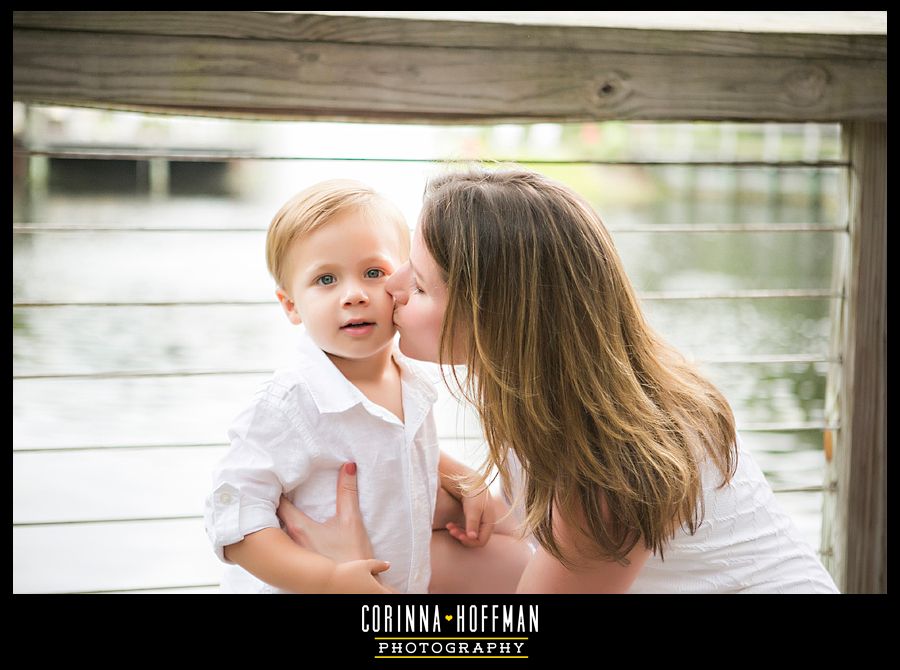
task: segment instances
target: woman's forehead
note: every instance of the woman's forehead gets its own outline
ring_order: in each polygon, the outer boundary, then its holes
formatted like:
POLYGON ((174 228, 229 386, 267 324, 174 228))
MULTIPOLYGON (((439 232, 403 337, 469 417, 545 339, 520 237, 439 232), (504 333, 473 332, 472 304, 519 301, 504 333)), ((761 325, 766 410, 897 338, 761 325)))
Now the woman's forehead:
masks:
POLYGON ((438 267, 424 242, 421 231, 421 224, 416 229, 414 234, 409 257, 409 263, 411 268, 415 274, 423 283, 432 288, 439 288, 443 287, 443 283, 440 279, 441 275, 438 267))
POLYGON ((411 246, 409 259, 411 267, 416 274, 421 277, 427 276, 427 262, 432 260, 422 237, 422 228, 419 224, 415 229, 411 246))

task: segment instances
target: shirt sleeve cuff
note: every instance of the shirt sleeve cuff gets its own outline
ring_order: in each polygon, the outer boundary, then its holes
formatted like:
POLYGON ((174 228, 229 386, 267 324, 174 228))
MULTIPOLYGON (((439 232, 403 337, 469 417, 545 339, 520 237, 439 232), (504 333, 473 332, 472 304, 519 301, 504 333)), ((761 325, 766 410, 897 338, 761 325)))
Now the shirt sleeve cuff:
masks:
POLYGON ((280 528, 281 526, 273 506, 265 502, 241 503, 241 497, 237 488, 225 481, 218 486, 206 500, 205 511, 205 525, 207 534, 220 561, 229 565, 236 565, 233 561, 228 560, 224 554, 224 547, 240 541, 247 535, 262 529, 271 527, 280 528))

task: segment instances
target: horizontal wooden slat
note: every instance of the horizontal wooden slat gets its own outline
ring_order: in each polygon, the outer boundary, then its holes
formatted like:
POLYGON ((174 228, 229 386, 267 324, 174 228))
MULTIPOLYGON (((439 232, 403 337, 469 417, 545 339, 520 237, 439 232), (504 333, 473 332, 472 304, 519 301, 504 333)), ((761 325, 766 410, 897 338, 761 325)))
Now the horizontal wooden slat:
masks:
MULTIPOLYGON (((199 370, 193 369, 175 369, 159 371, 133 370, 108 370, 92 373, 79 373, 17 374, 13 375, 13 381, 37 381, 88 380, 109 381, 122 379, 169 378, 182 379, 200 377, 218 377, 255 376, 267 373, 268 369, 249 369, 236 368, 232 369, 199 370)), ((687 358, 690 362, 702 366, 745 366, 749 365, 756 366, 821 364, 840 365, 842 361, 841 357, 831 357, 826 354, 779 354, 739 356, 702 356, 688 353, 687 358)))
POLYGON ((837 426, 824 421, 813 421, 801 422, 780 423, 758 422, 741 424, 737 429, 742 432, 769 433, 802 432, 816 432, 820 433, 825 430, 834 430, 837 426))
MULTIPOLYGON (((609 229, 655 226, 768 224, 776 227, 812 223, 833 227, 846 227, 846 217, 836 201, 844 168, 823 168, 814 173, 804 168, 767 167, 738 170, 725 166, 706 168, 691 166, 633 167, 566 164, 542 167, 539 172, 573 186, 594 206, 609 229)), ((240 162, 229 169, 229 182, 248 185, 227 197, 211 197, 200 194, 189 197, 151 198, 120 192, 103 195, 102 203, 95 198, 56 192, 34 198, 28 205, 14 201, 14 223, 21 226, 86 227, 101 228, 254 229, 263 235, 278 207, 300 189, 321 180, 336 177, 358 179, 375 187, 398 205, 412 228, 421 208, 422 189, 428 178, 443 171, 440 166, 427 163, 362 163, 316 160, 295 162, 240 162)), ((646 133, 632 132, 625 141, 641 152, 649 151, 646 133)), ((390 133, 399 143, 418 141, 400 133, 390 133)))
POLYGON ((151 589, 124 589, 112 591, 108 590, 95 591, 87 593, 108 594, 116 595, 119 594, 135 595, 148 594, 216 594, 220 593, 219 584, 210 584, 208 585, 187 586, 171 588, 151 589))
MULTIPOLYGON (((50 380, 18 381, 13 384, 13 444, 20 448, 36 448, 91 445, 99 447, 133 444, 219 444, 227 441, 227 429, 235 417, 251 399, 256 388, 268 375, 256 377, 211 377, 117 380, 50 380)), ((436 385, 439 396, 434 411, 440 437, 480 437, 481 433, 477 418, 469 408, 463 407, 440 385, 436 385)))
MULTIPOLYGON (((272 370, 285 362, 293 347, 299 331, 289 323, 274 300, 268 304, 252 306, 221 305, 162 307, 134 307, 124 303, 120 308, 61 307, 54 309, 15 309, 13 376, 96 374, 173 374, 183 371, 272 370)), ((661 333, 672 333, 671 341, 687 355, 705 360, 740 359, 756 356, 810 355, 824 357, 827 350, 828 300, 784 300, 748 309, 747 303, 721 303, 712 311, 707 303, 678 301, 647 303, 645 311, 653 326, 661 333), (740 340, 733 339, 734 332, 742 332, 740 340)))
MULTIPOLYGON (((53 302, 49 301, 33 302, 13 302, 12 309, 54 309, 87 308, 91 309, 100 308, 112 308, 117 309, 124 308, 147 307, 158 308, 189 307, 193 308, 200 307, 272 307, 273 302, 264 300, 240 300, 218 301, 184 300, 180 301, 117 302, 111 301, 95 301, 53 302)), ((823 289, 821 297, 826 297, 823 289)))
MULTIPOLYGON (((13 458, 13 525, 21 525, 75 522, 85 520, 116 520, 185 517, 203 515, 203 501, 210 491, 212 471, 228 448, 183 447, 162 449, 105 449, 93 451, 63 451, 32 453, 14 453, 13 458)), ((473 465, 479 463, 483 453, 482 440, 441 439, 441 448, 447 453, 473 465)))
MULTIPOLYGON (((15 158, 39 157, 94 160, 126 160, 145 161, 158 159, 174 162, 283 161, 336 161, 354 163, 419 164, 436 163, 465 165, 469 160, 437 157, 415 158, 304 156, 281 154, 260 154, 205 150, 152 149, 112 146, 92 146, 80 147, 51 145, 12 152, 15 158)), ((847 162, 838 160, 740 160, 736 159, 708 160, 667 160, 589 159, 585 158, 553 159, 524 158, 518 159, 481 156, 478 160, 509 164, 514 163, 531 166, 597 165, 623 167, 675 167, 747 169, 761 168, 819 170, 847 167, 847 162)))
POLYGON ((18 453, 65 452, 108 450, 159 449, 178 449, 187 447, 207 449, 224 448, 228 446, 224 439, 216 442, 202 443, 154 443, 146 442, 142 444, 110 444, 100 445, 96 444, 88 445, 67 445, 43 447, 25 447, 13 446, 14 453, 18 453))
MULTIPOLYGON (((743 224, 675 225, 660 224, 627 228, 606 227, 611 234, 627 233, 642 234, 696 234, 719 233, 790 233, 797 232, 820 233, 848 233, 847 226, 831 226, 820 224, 743 224)), ((120 233, 124 232, 141 233, 168 233, 181 232, 188 233, 201 232, 210 234, 219 233, 265 233, 267 228, 213 228, 139 227, 132 228, 93 226, 56 226, 41 224, 12 225, 12 233, 17 234, 44 234, 53 233, 72 234, 90 232, 120 233)))
MULTIPOLYGON (((82 193, 50 188, 48 193, 38 191, 25 201, 15 200, 13 218, 15 223, 44 223, 54 225, 134 228, 168 226, 184 229, 256 229, 263 235, 280 206, 300 190, 320 181, 334 178, 357 179, 376 189, 399 207, 409 226, 413 226, 421 206, 423 189, 426 179, 440 168, 430 163, 368 163, 318 159, 308 161, 288 162, 238 161, 221 175, 227 194, 210 194, 202 190, 181 195, 170 192, 163 197, 118 190, 87 197, 82 193)), ((78 159, 60 161, 75 163, 70 168, 90 174, 93 166, 78 159)), ((35 156, 31 161, 32 167, 44 160, 44 170, 52 175, 54 169, 53 160, 35 156)), ((326 135, 334 140, 340 130, 333 128, 326 135)), ((839 169, 826 169, 825 173, 837 176, 839 169)), ((240 129, 229 129, 233 133, 241 134, 240 129)))
POLYGON ((839 357, 832 357, 827 354, 799 354, 793 353, 782 355, 773 354, 749 355, 730 355, 718 356, 688 355, 689 359, 698 363, 708 365, 730 365, 734 364, 741 365, 764 365, 816 363, 828 363, 833 364, 842 362, 839 357))
POLYGON ((127 519, 202 515, 202 503, 211 488, 211 475, 215 464, 226 451, 225 447, 216 449, 188 448, 129 450, 100 450, 92 452, 44 452, 36 454, 15 454, 13 458, 13 525, 84 520, 127 519))
POLYGON ((55 300, 100 298, 109 299, 165 300, 202 297, 229 300, 274 298, 275 285, 265 266, 265 232, 256 234, 220 233, 213 239, 201 233, 173 233, 148 236, 137 242, 132 235, 107 233, 85 234, 55 239, 39 237, 20 248, 17 242, 14 257, 14 276, 22 276, 21 291, 15 299, 38 299, 35 290, 43 281, 24 282, 26 276, 46 277, 52 286, 55 300), (198 273, 195 268, 202 257, 204 271, 198 273), (122 256, 117 250, 132 249, 133 253, 122 256))
MULTIPOLYGON (((780 452, 799 449, 807 442, 810 435, 814 436, 815 448, 821 446, 821 436, 824 431, 839 429, 838 425, 820 421, 798 421, 778 423, 743 422, 738 425, 738 432, 743 433, 763 434, 765 437, 774 434, 790 435, 790 443, 775 444, 775 450, 780 452)), ((194 448, 211 449, 228 447, 223 441, 208 443, 182 444, 177 443, 88 445, 33 447, 24 448, 14 445, 13 449, 16 454, 62 451, 67 452, 107 450, 174 449, 189 447, 194 448)), ((472 422, 478 421, 473 413, 472 422)))
POLYGON ((223 565, 212 551, 201 520, 138 522, 128 524, 106 524, 13 528, 13 593, 56 593, 111 590, 116 589, 146 589, 217 583, 221 577, 223 565))
MULTIPOLYGON (((637 298, 642 301, 695 301, 700 302, 713 301, 802 299, 829 300, 844 298, 841 294, 828 289, 764 289, 758 290, 724 291, 682 291, 678 292, 658 291, 637 293, 637 298)), ((185 300, 187 301, 118 302, 108 301, 84 301, 62 302, 43 301, 37 302, 13 302, 12 309, 43 310, 47 309, 112 308, 118 309, 123 308, 148 307, 157 308, 186 307, 271 307, 273 302, 258 300, 220 301, 185 300)))
POLYGON ((886 58, 793 57, 654 54, 529 47, 529 41, 510 42, 501 25, 503 48, 366 44, 250 38, 232 38, 13 28, 13 94, 14 100, 186 114, 208 114, 238 117, 448 123, 498 121, 569 121, 611 119, 827 121, 886 118, 886 58))
MULTIPOLYGON (((181 521, 145 522, 67 526, 13 528, 13 593, 93 592, 111 590, 173 589, 177 587, 219 583, 224 565, 213 555, 201 519, 181 521)), ((791 516, 805 541, 816 549, 821 525, 821 493, 783 493, 775 496, 791 516)))
MULTIPOLYGON (((753 457, 764 473, 771 486, 776 489, 802 487, 822 486, 825 463, 824 453, 821 448, 813 450, 763 451, 753 449, 753 457)), ((784 444, 790 446, 791 440, 784 440, 784 444)))
MULTIPOLYGON (((462 125, 435 127, 416 125, 333 124, 318 122, 296 122, 287 126, 276 121, 254 121, 252 132, 236 134, 233 120, 180 116, 163 144, 157 136, 130 132, 130 127, 112 125, 102 137, 66 136, 36 131, 54 118, 68 127, 91 127, 111 112, 89 108, 28 106, 30 127, 36 130, 14 144, 13 155, 15 159, 82 156, 98 159, 169 160, 182 169, 184 161, 202 160, 208 163, 231 160, 280 164, 287 160, 298 166, 311 161, 332 162, 347 169, 360 164, 382 169, 389 166, 435 162, 454 164, 474 159, 502 164, 521 163, 539 170, 544 166, 571 163, 623 167, 654 166, 734 167, 740 170, 770 166, 803 168, 808 171, 847 166, 840 156, 840 125, 828 124, 752 122, 672 122, 614 121, 606 123, 499 126, 462 125), (579 140, 559 142, 548 153, 546 141, 558 135, 579 140), (778 152, 771 151, 772 145, 752 138, 778 140, 778 152)), ((158 116, 137 115, 148 123, 161 123, 158 116)), ((25 105, 14 102, 14 110, 24 111, 25 105)), ((137 116, 112 113, 114 119, 137 116)), ((156 163, 155 168, 172 167, 156 163)))
MULTIPOLYGON (((124 445, 191 444, 225 444, 227 428, 252 395, 257 383, 266 377, 242 377, 71 381, 67 380, 17 381, 13 383, 13 447, 21 449, 40 449, 90 446, 100 448, 124 445)), ((711 367, 706 373, 733 405, 740 426, 758 422, 787 424, 824 421, 821 401, 809 398, 801 405, 791 384, 784 380, 788 374, 797 374, 796 366, 773 366, 764 377, 756 371, 730 368, 725 375, 720 368, 711 367)), ((440 400, 435 412, 440 437, 481 437, 478 418, 469 407, 461 405, 439 384, 440 400)), ((813 369, 804 364, 800 366, 805 384, 824 384, 825 364, 813 369)), ((791 440, 807 439, 802 434, 791 440)))
POLYGON ((256 384, 266 377, 255 378, 208 378, 94 381, 15 382, 13 392, 13 444, 22 447, 96 445, 177 443, 220 443, 226 441, 226 428, 251 396, 256 384))
MULTIPOLYGON (((158 518, 179 518, 203 515, 203 500, 210 493, 212 471, 226 451, 227 447, 213 448, 185 448, 42 452, 13 454, 13 525, 62 524, 89 521, 117 521, 158 518)), ((753 451, 754 458, 774 488, 821 486, 824 461, 822 449, 807 451, 753 451)), ((479 465, 486 452, 481 440, 443 439, 440 447, 447 453, 473 466, 479 465)))
MULTIPOLYGON (((213 556, 200 518, 176 521, 161 521, 25 526, 13 527, 13 591, 19 593, 64 592, 95 592, 111 590, 154 590, 187 585, 192 593, 198 584, 218 583, 223 565, 213 556)), ((187 513, 202 514, 202 505, 213 464, 225 449, 183 449, 38 454, 19 454, 14 465, 14 521, 56 520, 88 517, 121 518, 125 516, 171 515, 187 513)), ((441 447, 455 457, 472 463, 480 452, 479 440, 444 440, 441 447)), ((215 590, 204 586, 202 592, 215 590)))
POLYGON ((523 48, 662 54, 755 55, 801 57, 873 58, 886 59, 886 37, 882 35, 801 34, 796 32, 776 34, 743 30, 736 32, 705 30, 662 30, 542 25, 516 25, 515 19, 501 25, 473 21, 397 19, 355 16, 332 16, 313 13, 222 12, 30 12, 13 12, 13 27, 38 29, 135 34, 346 43, 405 46, 475 47, 487 49, 523 48))
POLYGON ((680 301, 684 300, 695 301, 722 300, 770 300, 793 299, 837 299, 843 296, 829 289, 768 289, 756 290, 750 290, 726 291, 646 291, 638 294, 639 299, 643 301, 680 301))
MULTIPOLYGON (((85 233, 77 235, 14 236, 14 302, 68 301, 130 302, 197 300, 207 301, 274 300, 274 283, 265 267, 264 250, 265 233, 220 233, 214 237, 203 233, 159 233, 138 238, 128 233, 85 233), (198 257, 203 259, 203 272, 196 271, 198 257)), ((825 289, 834 241, 832 235, 815 236, 800 232, 768 236, 756 236, 738 248, 730 238, 717 232, 678 237, 651 235, 619 235, 616 240, 619 254, 638 291, 671 290, 763 289, 800 288, 825 289), (796 260, 800 253, 811 272, 797 277, 796 260), (717 285, 712 275, 729 275, 727 284, 717 285), (690 269, 684 267, 687 257, 696 261, 690 269), (649 258, 654 259, 652 272, 646 266, 649 258)))

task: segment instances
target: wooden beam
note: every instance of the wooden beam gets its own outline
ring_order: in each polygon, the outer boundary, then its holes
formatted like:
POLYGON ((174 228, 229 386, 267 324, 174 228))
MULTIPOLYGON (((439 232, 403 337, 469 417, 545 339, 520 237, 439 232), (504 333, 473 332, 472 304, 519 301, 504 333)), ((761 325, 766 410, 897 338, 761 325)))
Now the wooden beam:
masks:
POLYGON ((13 13, 13 27, 84 32, 295 41, 487 49, 532 49, 660 54, 687 54, 725 56, 742 55, 799 58, 841 58, 885 60, 888 54, 885 35, 734 32, 707 30, 667 30, 631 28, 501 24, 478 21, 447 21, 341 16, 294 12, 198 12, 20 11, 13 13))
POLYGON ((837 327, 844 362, 839 373, 830 382, 829 409, 840 417, 840 428, 834 435, 832 456, 827 459, 827 481, 835 483, 834 490, 826 491, 823 519, 823 559, 844 593, 887 593, 886 450, 886 211, 887 123, 848 123, 843 126, 844 153, 850 163, 849 178, 850 229, 845 282, 846 297, 837 327))
POLYGON ((877 35, 828 35, 762 34, 517 25, 249 12, 13 12, 13 98, 21 101, 175 113, 264 118, 457 123, 509 121, 581 121, 606 119, 830 121, 886 118, 886 36, 877 35))

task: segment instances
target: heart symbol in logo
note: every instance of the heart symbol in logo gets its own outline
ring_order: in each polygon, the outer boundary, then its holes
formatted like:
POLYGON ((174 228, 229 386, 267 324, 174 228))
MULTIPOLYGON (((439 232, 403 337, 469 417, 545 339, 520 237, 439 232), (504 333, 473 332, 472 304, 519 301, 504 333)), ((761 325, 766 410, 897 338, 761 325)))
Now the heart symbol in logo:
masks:
POLYGON ((445 620, 450 621, 453 619, 453 615, 445 615, 445 620))

